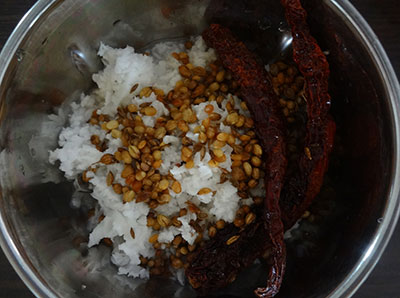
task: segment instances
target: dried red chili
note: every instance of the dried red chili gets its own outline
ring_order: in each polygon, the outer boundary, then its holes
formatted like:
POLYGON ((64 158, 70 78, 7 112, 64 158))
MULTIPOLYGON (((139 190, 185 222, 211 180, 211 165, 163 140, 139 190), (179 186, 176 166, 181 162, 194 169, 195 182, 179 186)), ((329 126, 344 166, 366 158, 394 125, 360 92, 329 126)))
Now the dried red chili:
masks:
POLYGON ((247 226, 246 229, 240 229, 231 224, 227 225, 221 230, 219 230, 216 236, 210 240, 205 242, 204 246, 196 250, 192 255, 188 257, 189 266, 185 272, 188 279, 189 283, 203 295, 207 294, 211 290, 224 287, 235 280, 240 270, 254 263, 255 259, 262 257, 263 252, 267 250, 269 246, 266 235, 266 231, 262 221, 257 221, 247 226))
POLYGON ((256 131, 266 154, 266 173, 265 182, 266 196, 264 203, 263 216, 251 227, 246 227, 234 245, 224 245, 227 235, 232 235, 232 225, 228 229, 228 234, 220 233, 203 248, 196 253, 186 272, 188 278, 193 287, 202 289, 202 290, 224 286, 232 281, 243 267, 250 265, 255 259, 263 254, 266 248, 270 246, 272 263, 268 280, 265 288, 259 288, 254 292, 261 297, 272 297, 279 291, 285 268, 286 253, 283 237, 283 226, 279 206, 279 199, 287 163, 285 155, 284 130, 284 124, 276 96, 271 85, 268 75, 262 65, 258 64, 255 57, 242 42, 237 41, 230 30, 214 23, 203 33, 203 37, 208 45, 216 50, 221 61, 225 68, 229 69, 239 84, 241 96, 246 102, 256 123, 256 131))
POLYGON ((301 5, 300 0, 281 0, 282 4, 285 8, 286 18, 291 28, 293 39, 292 43, 293 49, 293 57, 305 79, 305 87, 307 102, 307 114, 308 118, 306 128, 306 134, 304 152, 299 158, 297 171, 292 175, 286 179, 285 185, 282 191, 280 205, 282 213, 282 219, 286 229, 290 228, 302 215, 307 209, 315 197, 319 192, 323 182, 324 175, 328 167, 329 155, 332 150, 336 125, 328 113, 331 105, 331 100, 328 90, 329 65, 325 56, 315 39, 311 35, 306 21, 307 13, 301 5))

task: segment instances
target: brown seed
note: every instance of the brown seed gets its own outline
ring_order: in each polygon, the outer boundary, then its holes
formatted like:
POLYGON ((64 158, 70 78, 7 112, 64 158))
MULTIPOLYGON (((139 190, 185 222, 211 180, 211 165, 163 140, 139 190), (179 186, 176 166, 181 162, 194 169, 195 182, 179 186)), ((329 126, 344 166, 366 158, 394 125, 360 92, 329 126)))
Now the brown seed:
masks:
POLYGON ((120 194, 122 193, 122 185, 120 184, 113 184, 113 189, 115 193, 120 194))
POLYGON ((114 176, 112 172, 109 172, 107 175, 106 182, 107 186, 111 186, 114 180, 114 176))
POLYGON ((155 264, 154 260, 149 260, 147 264, 148 267, 151 268, 155 266, 155 264))
POLYGON ((255 197, 253 200, 256 205, 260 205, 263 204, 264 200, 263 198, 259 197, 255 197))
MULTIPOLYGON (((151 200, 149 203, 149 205, 150 209, 154 209, 158 207, 159 205, 158 201, 154 200, 151 200)), ((157 230, 158 230, 160 229, 160 227, 158 223, 156 223, 156 224, 153 228, 157 230), (156 227, 157 224, 158 228, 158 229, 156 227)))
POLYGON ((109 238, 103 238, 102 241, 106 246, 111 247, 113 246, 113 243, 111 239, 109 238))
POLYGON ((177 126, 177 121, 173 120, 168 120, 165 126, 165 128, 169 131, 170 131, 174 130, 177 126))
POLYGON ((107 165, 112 164, 115 162, 114 156, 111 154, 106 154, 101 157, 100 162, 107 165))
POLYGON ((177 218, 176 216, 172 218, 172 225, 176 227, 181 227, 182 225, 182 224, 180 220, 178 220, 178 216, 177 218))
POLYGON ((174 192, 178 194, 179 193, 182 191, 180 182, 178 181, 174 181, 171 187, 171 188, 174 192))
POLYGON ((199 221, 200 220, 204 220, 208 218, 208 214, 204 212, 202 212, 198 214, 199 221))
POLYGON ((250 143, 246 145, 244 149, 245 151, 245 152, 249 153, 253 152, 252 151, 253 144, 250 143))
POLYGON ((99 145, 101 143, 100 139, 98 135, 92 135, 90 141, 91 139, 91 143, 94 145, 99 145))
POLYGON ((240 167, 241 167, 242 163, 240 160, 236 160, 232 161, 232 163, 231 168, 240 167))
POLYGON ((260 145, 258 144, 254 144, 253 149, 253 153, 256 155, 260 157, 262 154, 262 149, 260 145))
POLYGON ((165 227, 164 228, 169 226, 170 225, 170 221, 169 218, 164 215, 160 214, 158 215, 157 216, 157 221, 160 225, 161 227, 165 227))
POLYGON ((215 91, 219 90, 220 86, 218 82, 216 82, 212 83, 209 87, 209 88, 211 92, 215 92, 215 91))
POLYGON ((211 114, 214 110, 214 106, 210 104, 209 104, 205 106, 204 110, 207 114, 211 114))
POLYGON ((149 243, 152 243, 153 244, 157 242, 158 238, 158 234, 153 234, 153 235, 149 237, 149 243))
POLYGON ((161 204, 166 204, 170 202, 171 198, 172 197, 168 194, 162 194, 157 200, 158 203, 161 204))
POLYGON ((134 174, 134 171, 132 166, 131 165, 127 165, 121 173, 121 177, 123 178, 127 178, 129 176, 134 174))
POLYGON ((122 161, 126 164, 131 164, 132 162, 132 158, 128 151, 124 151, 121 153, 122 161))
POLYGON ((250 208, 248 205, 242 205, 244 206, 240 206, 242 207, 239 209, 243 211, 243 215, 249 213, 251 209, 250 208))
POLYGON ((143 171, 138 171, 135 176, 135 177, 137 181, 141 181, 146 177, 146 173, 143 171))
POLYGON ((143 134, 145 131, 145 127, 141 125, 137 125, 134 127, 134 131, 138 134, 143 134))
POLYGON ((188 160, 185 164, 185 168, 190 169, 192 169, 194 166, 194 161, 195 160, 192 159, 188 160))
POLYGON ((260 169, 258 168, 253 168, 252 173, 252 177, 257 180, 260 178, 260 169))
POLYGON ((245 223, 246 225, 250 224, 255 220, 256 216, 254 213, 251 212, 247 214, 245 218, 245 223))
POLYGON ((146 140, 143 140, 139 142, 138 146, 137 146, 139 150, 141 150, 145 147, 147 143, 146 140))
POLYGON ((216 138, 217 138, 217 140, 224 142, 226 142, 229 138, 229 134, 227 133, 222 132, 218 134, 216 138))
POLYGON ((217 121, 221 119, 221 115, 217 113, 213 112, 214 113, 211 113, 209 117, 211 119, 209 120, 216 121, 217 121))
POLYGON ((203 188, 199 190, 197 194, 200 195, 208 194, 209 193, 213 191, 209 188, 203 188))
POLYGON ((138 89, 139 84, 137 83, 134 85, 133 85, 130 91, 130 93, 134 93, 132 92, 136 91, 137 87, 138 89))
POLYGON ((302 216, 303 219, 307 218, 311 215, 310 211, 306 210, 302 216))
POLYGON ((206 129, 208 129, 210 126, 211 121, 210 118, 207 118, 202 121, 202 126, 206 129))
POLYGON ((305 154, 309 160, 312 160, 312 157, 311 152, 309 147, 305 147, 304 150, 305 154))
POLYGON ((192 156, 193 152, 190 148, 186 147, 182 147, 182 155, 189 158, 190 157, 192 156))
POLYGON ((148 259, 144 257, 140 256, 141 265, 146 265, 148 263, 148 259))
POLYGON ((133 201, 135 196, 135 192, 133 190, 129 190, 123 194, 123 201, 126 203, 133 201))
POLYGON ((139 192, 140 191, 142 187, 142 183, 139 181, 134 181, 131 185, 133 190, 136 192, 139 192))
POLYGON ((134 146, 132 145, 128 147, 128 151, 131 156, 132 157, 136 159, 139 159, 140 155, 140 150, 136 147, 138 146, 134 146))
POLYGON ((178 123, 178 130, 179 128, 182 132, 186 132, 185 133, 189 131, 189 127, 185 121, 183 120, 179 120, 178 123))
POLYGON ((234 112, 230 114, 226 117, 226 120, 227 124, 231 125, 235 125, 239 120, 239 115, 235 112, 234 112))
POLYGON ((187 255, 188 254, 188 250, 186 246, 185 248, 184 246, 179 249, 181 250, 179 250, 182 255, 187 255))
POLYGON ((191 72, 186 66, 182 65, 180 66, 179 67, 179 73, 180 73, 182 77, 187 77, 188 79, 191 75, 191 72))
MULTIPOLYGON (((188 59, 188 54, 185 52, 180 52, 179 55, 179 59, 183 60, 188 59)), ((187 62, 184 64, 188 64, 188 62, 187 62)))
POLYGON ((222 158, 224 156, 224 152, 220 149, 213 149, 212 151, 215 156, 219 158, 222 158))
POLYGON ((216 81, 218 82, 222 82, 225 78, 225 72, 226 71, 222 70, 218 72, 216 76, 216 81))
POLYGON ((214 168, 218 167, 219 163, 218 162, 214 160, 210 160, 208 163, 209 167, 214 168))
POLYGON ((189 201, 186 202, 186 203, 188 206, 189 212, 199 214, 201 211, 195 204, 189 201))
POLYGON ((241 127, 245 124, 246 118, 245 116, 241 115, 240 115, 237 122, 235 123, 236 127, 240 128, 241 127))
POLYGON ((248 110, 248 109, 247 105, 245 101, 242 101, 240 104, 241 108, 244 110, 248 110))
POLYGON ((188 249, 191 253, 192 252, 196 249, 196 245, 194 244, 192 245, 188 245, 188 249))
POLYGON ((134 239, 135 239, 135 233, 132 227, 130 230, 131 237, 134 239))
POLYGON ((194 74, 200 76, 204 77, 204 75, 205 77, 207 73, 205 68, 198 66, 194 68, 193 71, 194 74))
POLYGON ((252 167, 249 162, 244 162, 243 165, 244 170, 247 176, 251 176, 252 174, 252 167))
POLYGON ((202 84, 201 84, 197 86, 192 93, 192 98, 196 98, 202 96, 205 90, 205 86, 202 84))
POLYGON ((208 98, 208 100, 209 102, 214 101, 216 100, 216 96, 213 94, 211 94, 208 98))
POLYGON ((207 138, 212 139, 213 139, 217 132, 217 129, 215 127, 211 126, 210 125, 207 129, 206 134, 207 138))
POLYGON ((202 144, 206 143, 207 139, 207 137, 205 133, 204 132, 200 132, 199 136, 199 140, 202 144))
POLYGON ((154 135, 154 137, 158 139, 162 139, 166 134, 166 128, 164 127, 160 127, 156 129, 154 135))
POLYGON ((226 144, 227 143, 217 140, 213 142, 212 147, 216 149, 218 149, 223 148, 226 144))
POLYGON ((262 163, 260 158, 256 156, 252 156, 251 159, 251 164, 256 167, 259 167, 261 164, 262 163))
POLYGON ((227 93, 229 89, 228 85, 226 84, 221 84, 220 89, 219 90, 224 93, 227 93))
POLYGON ((239 235, 234 235, 236 236, 233 236, 226 241, 226 244, 229 245, 230 245, 237 241, 240 237, 239 235))
POLYGON ((129 112, 134 113, 138 111, 138 108, 135 104, 131 104, 127 106, 129 112))
POLYGON ((235 218, 234 223, 235 226, 240 228, 241 227, 245 224, 244 220, 241 218, 235 218))
POLYGON ((121 138, 122 134, 122 132, 120 130, 114 129, 111 131, 111 136, 116 139, 117 139, 121 138))
POLYGON ((141 98, 145 97, 149 97, 151 95, 152 91, 153 90, 149 87, 146 87, 144 88, 140 91, 139 96, 141 98))
POLYGON ((241 181, 245 179, 246 177, 245 172, 239 167, 232 167, 232 178, 237 181, 241 181))
POLYGON ((166 190, 168 188, 169 184, 168 180, 166 179, 162 179, 159 184, 159 186, 158 186, 160 190, 166 190))
POLYGON ((248 135, 242 135, 238 138, 243 142, 247 142, 252 138, 248 135))
POLYGON ((112 120, 108 122, 107 122, 106 127, 109 131, 110 130, 118 128, 119 124, 117 120, 112 120))
POLYGON ((219 229, 223 229, 225 226, 225 221, 223 220, 218 220, 216 223, 216 228, 219 229))
POLYGON ((216 235, 217 231, 216 227, 212 226, 208 229, 208 234, 210 238, 212 238, 216 235))
POLYGON ((162 156, 162 154, 160 150, 155 150, 152 154, 154 159, 157 160, 161 160, 162 156))
POLYGON ((178 235, 176 236, 175 236, 172 242, 173 247, 177 248, 181 244, 183 240, 182 236, 178 235))

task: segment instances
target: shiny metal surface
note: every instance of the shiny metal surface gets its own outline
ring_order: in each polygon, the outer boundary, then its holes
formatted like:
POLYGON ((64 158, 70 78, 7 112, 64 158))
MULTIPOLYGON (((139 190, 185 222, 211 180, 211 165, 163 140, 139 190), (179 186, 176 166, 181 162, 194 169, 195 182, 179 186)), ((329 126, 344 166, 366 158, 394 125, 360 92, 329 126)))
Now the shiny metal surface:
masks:
MULTIPOLYGON (((30 11, 13 34, 0 55, 0 120, 1 124, 0 137, 1 188, 0 211, 1 246, 23 280, 38 297, 115 297, 193 297, 194 293, 169 281, 136 281, 115 275, 116 271, 109 263, 107 248, 94 249, 87 252, 84 246, 76 246, 76 238, 87 234, 81 211, 70 207, 70 201, 73 191, 72 184, 64 181, 61 174, 47 162, 47 152, 57 146, 57 135, 64 122, 56 126, 47 117, 59 106, 75 99, 76 95, 91 88, 90 74, 102 68, 95 53, 100 41, 116 46, 132 45, 142 49, 155 40, 175 38, 199 33, 205 25, 203 13, 209 1, 174 1, 160 0, 144 1, 68 0, 62 1, 40 0, 30 11), (174 8, 168 19, 164 18, 160 7, 174 8), (164 291, 156 292, 162 286, 164 291)), ((326 23, 331 19, 335 30, 341 33, 346 44, 340 49, 353 53, 362 63, 364 72, 369 76, 371 84, 363 83, 366 94, 354 87, 345 99, 337 97, 344 102, 334 113, 347 129, 359 132, 359 123, 348 119, 359 118, 361 123, 370 122, 377 123, 377 130, 364 128, 365 133, 352 135, 352 144, 343 142, 351 157, 345 166, 351 170, 364 163, 368 172, 376 172, 376 176, 362 176, 351 182, 358 186, 354 206, 340 206, 342 224, 331 223, 326 229, 332 238, 324 257, 317 254, 307 261, 307 265, 316 269, 304 268, 293 270, 283 288, 283 297, 348 297, 359 287, 378 260, 390 237, 398 217, 399 209, 399 112, 399 86, 390 63, 376 37, 362 18, 347 1, 326 1, 311 17, 327 16, 326 23), (313 284, 297 287, 297 280, 306 274, 313 284), (341 107, 351 110, 351 117, 343 116, 346 112, 341 107)), ((280 37, 272 48, 277 56, 287 44, 287 32, 278 30, 280 37)), ((251 283, 260 272, 258 267, 248 272, 249 279, 241 284, 251 283)), ((246 293, 246 287, 237 285, 227 293, 246 293)), ((294 249, 293 258, 300 257, 299 246, 288 244, 294 249)), ((361 84, 355 75, 348 83, 354 86, 361 84)), ((339 77, 333 56, 332 75, 339 77)), ((271 35, 277 34, 277 27, 271 26, 271 35)))

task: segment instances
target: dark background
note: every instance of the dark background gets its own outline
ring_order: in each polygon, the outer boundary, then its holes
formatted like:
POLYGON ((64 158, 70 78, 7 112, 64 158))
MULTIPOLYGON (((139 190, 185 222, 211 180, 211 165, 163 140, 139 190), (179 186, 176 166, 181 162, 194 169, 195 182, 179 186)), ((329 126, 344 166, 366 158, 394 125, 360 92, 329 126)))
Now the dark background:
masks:
MULTIPOLYGON (((390 59, 397 74, 400 74, 400 0, 352 0, 351 2, 356 6, 378 36, 384 47, 390 59)), ((390 242, 381 259, 367 280, 354 297, 359 298, 385 298, 400 297, 400 238, 397 236, 400 232, 400 225, 398 225, 390 242)), ((25 13, 36 1, 32 0, 0 0, 0 49, 2 48, 15 26, 25 13)), ((14 271, 1 250, 0 251, 0 298, 7 297, 33 297, 33 296, 14 271)))

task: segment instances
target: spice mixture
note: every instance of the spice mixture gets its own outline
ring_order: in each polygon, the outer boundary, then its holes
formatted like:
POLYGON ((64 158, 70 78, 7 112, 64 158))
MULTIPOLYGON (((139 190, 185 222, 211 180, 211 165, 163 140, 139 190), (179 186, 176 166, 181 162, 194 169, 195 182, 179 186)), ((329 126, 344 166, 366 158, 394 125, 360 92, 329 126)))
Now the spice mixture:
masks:
POLYGON ((235 280, 239 272, 259 258, 267 260, 270 270, 266 286, 254 290, 259 297, 272 297, 279 291, 286 265, 284 232, 292 227, 299 218, 310 216, 308 208, 320 190, 333 143, 335 124, 329 115, 330 97, 327 92, 329 68, 325 57, 308 30, 305 13, 298 0, 282 0, 288 22, 293 32, 294 64, 279 61, 264 68, 250 51, 227 28, 214 24, 200 36, 184 43, 174 42, 159 43, 145 54, 136 53, 133 48, 115 49, 102 44, 98 51, 106 68, 92 77, 98 88, 89 95, 82 95, 79 103, 73 103, 68 127, 64 128, 59 137, 59 148, 50 153, 50 163, 58 162, 67 179, 84 182, 98 204, 89 214, 91 230, 88 243, 89 248, 102 243, 113 248, 111 260, 119 268, 119 273, 134 277, 147 278, 152 275, 174 276, 183 284, 185 274, 191 286, 203 293, 225 286, 235 280))

